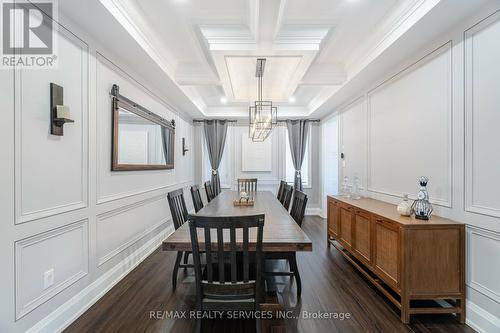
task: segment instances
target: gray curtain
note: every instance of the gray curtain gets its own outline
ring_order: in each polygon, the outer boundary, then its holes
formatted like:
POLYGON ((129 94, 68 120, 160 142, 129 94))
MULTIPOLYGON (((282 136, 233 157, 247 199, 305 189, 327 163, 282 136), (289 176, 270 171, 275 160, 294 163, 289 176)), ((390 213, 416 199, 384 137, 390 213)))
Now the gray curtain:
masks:
POLYGON ((165 164, 173 167, 174 161, 174 150, 173 152, 174 144, 174 130, 172 130, 162 126, 161 129, 162 143, 164 156, 165 158, 165 164))
POLYGON ((215 195, 219 194, 221 190, 220 185, 220 179, 219 175, 218 170, 223 154, 224 149, 227 130, 227 120, 205 120, 204 123, 204 132, 212 170, 211 175, 211 181, 213 190, 215 195))
POLYGON ((301 175, 301 169, 306 147, 308 135, 309 127, 309 120, 287 120, 286 123, 287 127, 292 160, 295 168, 294 189, 302 191, 303 189, 301 175))

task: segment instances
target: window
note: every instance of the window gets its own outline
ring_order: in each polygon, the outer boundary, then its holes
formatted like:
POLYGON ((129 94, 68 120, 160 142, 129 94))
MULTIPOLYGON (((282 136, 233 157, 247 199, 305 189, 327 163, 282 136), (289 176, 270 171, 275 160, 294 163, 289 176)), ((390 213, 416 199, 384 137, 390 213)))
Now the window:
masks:
MULTIPOLYGON (((311 130, 309 130, 305 152, 305 154, 302 165, 301 173, 302 179, 302 183, 304 187, 311 187, 310 180, 311 161, 310 154, 311 130)), ((286 153, 285 162, 285 182, 293 184, 294 182, 295 172, 295 168, 292 160, 289 142, 288 132, 286 129, 285 134, 285 149, 286 153)))

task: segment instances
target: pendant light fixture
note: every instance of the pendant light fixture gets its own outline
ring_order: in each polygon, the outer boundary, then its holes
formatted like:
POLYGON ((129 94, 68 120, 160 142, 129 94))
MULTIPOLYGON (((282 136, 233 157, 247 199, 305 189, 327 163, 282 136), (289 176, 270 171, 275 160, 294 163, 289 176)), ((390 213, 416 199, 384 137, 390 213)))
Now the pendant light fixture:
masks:
POLYGON ((265 58, 257 58, 256 69, 255 75, 257 79, 257 99, 254 103, 254 105, 249 107, 249 136, 253 142, 263 142, 270 134, 273 127, 277 125, 277 107, 272 105, 272 101, 264 101, 262 96, 263 84, 263 77, 266 60, 265 58))

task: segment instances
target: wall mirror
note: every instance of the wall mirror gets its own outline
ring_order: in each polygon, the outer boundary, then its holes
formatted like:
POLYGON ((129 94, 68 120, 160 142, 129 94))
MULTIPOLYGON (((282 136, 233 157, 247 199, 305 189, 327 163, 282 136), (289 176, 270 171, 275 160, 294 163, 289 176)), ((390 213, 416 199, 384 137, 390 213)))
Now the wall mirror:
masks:
POLYGON ((175 125, 173 120, 169 121, 153 113, 124 97, 119 94, 118 86, 114 85, 111 93, 112 97, 113 121, 112 166, 113 171, 149 170, 168 169, 174 169, 175 125))

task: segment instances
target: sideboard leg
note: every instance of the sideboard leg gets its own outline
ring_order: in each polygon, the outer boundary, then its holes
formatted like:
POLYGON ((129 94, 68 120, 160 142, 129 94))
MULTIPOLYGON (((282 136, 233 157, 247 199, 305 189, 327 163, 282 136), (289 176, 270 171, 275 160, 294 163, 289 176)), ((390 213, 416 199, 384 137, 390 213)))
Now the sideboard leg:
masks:
POLYGON ((410 311, 409 313, 410 304, 409 300, 406 297, 402 296, 401 299, 401 321, 405 324, 409 324, 410 322, 410 311))
POLYGON ((461 299, 457 300, 458 306, 461 310, 462 312, 457 314, 457 318, 458 320, 461 324, 465 324, 466 318, 466 312, 465 301, 462 297, 461 299))

